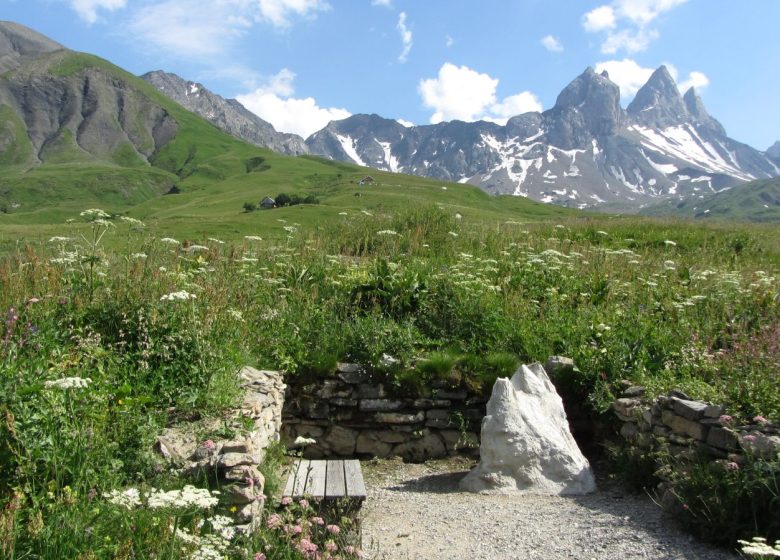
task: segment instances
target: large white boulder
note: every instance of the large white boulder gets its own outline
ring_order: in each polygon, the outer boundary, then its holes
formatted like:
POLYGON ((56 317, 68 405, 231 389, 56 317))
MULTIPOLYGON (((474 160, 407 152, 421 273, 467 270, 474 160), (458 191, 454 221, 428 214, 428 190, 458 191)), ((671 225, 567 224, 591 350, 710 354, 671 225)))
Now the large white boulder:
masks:
POLYGON ((522 365, 511 379, 501 378, 495 382, 481 430, 480 462, 460 483, 462 489, 474 492, 510 494, 515 493, 554 495, 566 495, 585 494, 596 490, 595 482, 589 463, 580 450, 571 434, 561 399, 541 364, 522 365))

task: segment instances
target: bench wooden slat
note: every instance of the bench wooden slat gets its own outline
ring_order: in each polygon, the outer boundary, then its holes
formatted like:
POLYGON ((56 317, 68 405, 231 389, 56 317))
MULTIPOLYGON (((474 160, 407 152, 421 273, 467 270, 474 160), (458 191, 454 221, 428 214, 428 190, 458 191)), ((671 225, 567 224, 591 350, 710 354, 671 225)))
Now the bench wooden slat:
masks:
POLYGON ((292 466, 286 484, 283 496, 293 496, 293 493, 298 470, 300 466, 300 461, 295 461, 292 466))
POLYGON ((346 495, 351 498, 365 500, 367 494, 361 471, 360 465, 358 460, 346 460, 344 463, 345 477, 346 495))
POLYGON ((321 498, 325 497, 326 481, 326 467, 327 461, 323 460, 311 460, 310 462, 308 476, 305 489, 305 493, 315 498, 321 498))
POLYGON ((325 498, 342 498, 346 496, 346 488, 344 468, 344 462, 339 460, 327 461, 326 472, 326 479, 325 498))
POLYGON ((309 469, 309 465, 310 461, 302 458, 299 462, 299 466, 296 475, 295 482, 291 496, 292 497, 300 497, 304 495, 309 469))

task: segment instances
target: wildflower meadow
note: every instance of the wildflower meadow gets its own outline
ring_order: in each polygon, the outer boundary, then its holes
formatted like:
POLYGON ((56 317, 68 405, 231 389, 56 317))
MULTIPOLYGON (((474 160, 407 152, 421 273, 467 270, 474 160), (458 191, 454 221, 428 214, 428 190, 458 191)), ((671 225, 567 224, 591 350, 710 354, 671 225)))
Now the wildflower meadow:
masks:
MULTIPOLYGON (((223 412, 240 396, 236 372, 244 364, 281 370, 286 376, 316 379, 342 361, 359 362, 397 391, 414 391, 435 376, 485 390, 517 364, 565 354, 579 366, 569 378, 555 380, 565 394, 581 399, 595 416, 606 413, 619 380, 629 379, 656 394, 679 388, 694 397, 725 404, 733 416, 780 422, 780 239, 770 227, 705 225, 604 218, 569 219, 559 222, 475 222, 434 207, 398 212, 351 212, 319 227, 280 221, 275 234, 188 239, 95 209, 85 211, 44 243, 21 243, 0 257, 0 432, 0 556, 7 558, 354 558, 360 551, 341 534, 347 520, 322 518, 308 503, 292 503, 280 511, 269 495, 264 524, 253 536, 230 531, 216 488, 196 488, 151 452, 155 437, 173 419, 223 412)), ((266 461, 266 479, 277 476, 278 459, 266 461)))

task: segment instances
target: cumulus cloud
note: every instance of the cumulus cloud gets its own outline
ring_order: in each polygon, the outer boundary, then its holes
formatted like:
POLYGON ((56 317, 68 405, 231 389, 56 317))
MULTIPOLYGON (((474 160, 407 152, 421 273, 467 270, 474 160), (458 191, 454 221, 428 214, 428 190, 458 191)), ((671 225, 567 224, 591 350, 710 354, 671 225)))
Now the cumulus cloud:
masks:
POLYGON ((615 13, 612 7, 607 5, 600 6, 586 13, 583 17, 583 25, 586 31, 591 32, 597 32, 612 29, 614 29, 616 25, 616 18, 615 13))
MULTIPOLYGON (((256 24, 266 23, 280 30, 290 26, 294 17, 313 17, 317 12, 329 9, 329 5, 322 0, 222 0, 210 4, 207 10, 203 9, 203 3, 199 0, 165 0, 139 8, 131 18, 127 27, 132 37, 163 52, 173 52, 182 57, 196 58, 223 54, 229 50, 236 39, 244 35, 256 24)), ((117 2, 126 0, 72 0, 76 2, 117 2)))
POLYGON ((404 63, 406 62, 409 54, 413 45, 413 37, 412 32, 406 25, 407 16, 406 12, 401 12, 399 15, 399 19, 396 28, 398 31, 401 38, 402 46, 402 51, 398 58, 399 62, 404 63))
POLYGON ((69 3, 79 16, 83 20, 90 24, 95 23, 98 18, 98 10, 113 11, 125 7, 127 0, 69 0, 69 3))
POLYGON ((447 120, 455 119, 464 121, 489 120, 503 124, 509 117, 529 111, 541 111, 542 107, 537 97, 528 91, 507 97, 500 101, 497 100, 496 91, 499 81, 484 73, 480 73, 465 66, 458 66, 446 62, 440 69, 437 77, 420 80, 418 90, 425 106, 435 110, 429 121, 434 124, 447 120))
POLYGON ((348 117, 352 114, 344 108, 325 108, 320 106, 313 97, 299 98, 293 97, 294 91, 293 81, 296 75, 288 69, 284 68, 260 87, 249 93, 237 96, 237 100, 249 110, 270 123, 279 131, 298 134, 305 138, 324 127, 332 120, 340 120, 348 117))
POLYGON ((704 73, 697 71, 691 71, 687 79, 679 83, 680 90, 684 92, 693 86, 696 90, 700 91, 708 86, 710 82, 708 77, 704 73))
POLYGON ((541 39, 541 43, 548 51, 555 52, 563 52, 564 48, 561 42, 557 38, 552 35, 547 35, 541 39))
MULTIPOLYGON (((608 72, 610 79, 620 87, 621 97, 629 100, 647 81, 655 70, 655 68, 643 67, 632 59, 626 58, 620 60, 610 60, 597 63, 594 70, 599 73, 605 70, 608 72)), ((709 83, 708 77, 700 71, 691 71, 686 79, 680 81, 678 69, 670 63, 665 63, 671 75, 682 92, 686 91, 689 87, 694 86, 699 90, 705 88, 709 83)))
POLYGON ((583 28, 589 32, 606 34, 600 50, 605 54, 612 54, 622 51, 629 53, 634 53, 646 50, 650 44, 659 37, 659 32, 650 26, 659 16, 688 1, 686 0, 614 0, 609 4, 601 5, 583 15, 582 22, 583 28))
POLYGON ((595 67, 595 72, 600 73, 605 70, 609 73, 610 80, 619 86, 622 98, 630 98, 645 84, 655 69, 642 67, 636 61, 626 58, 621 60, 610 60, 597 63, 595 67))

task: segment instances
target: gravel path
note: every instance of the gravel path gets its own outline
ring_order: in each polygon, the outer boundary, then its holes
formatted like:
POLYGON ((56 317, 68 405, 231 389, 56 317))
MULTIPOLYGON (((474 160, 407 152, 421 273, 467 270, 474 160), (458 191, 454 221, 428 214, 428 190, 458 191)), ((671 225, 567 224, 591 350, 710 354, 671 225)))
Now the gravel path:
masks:
POLYGON ((428 560, 463 558, 473 560, 526 559, 553 560, 559 559, 606 560, 641 559, 734 560, 738 555, 699 542, 677 529, 648 498, 623 492, 614 485, 602 483, 600 491, 589 496, 565 498, 558 497, 477 495, 458 491, 458 482, 473 465, 464 458, 416 465, 392 461, 375 461, 364 463, 363 469, 369 496, 363 508, 363 547, 368 557, 377 560, 415 559, 428 560))

